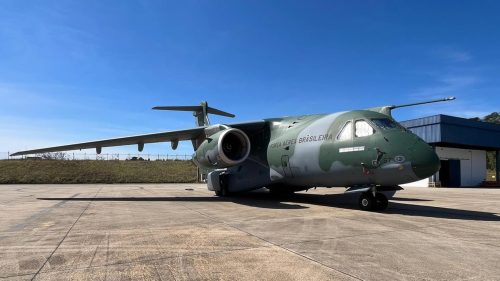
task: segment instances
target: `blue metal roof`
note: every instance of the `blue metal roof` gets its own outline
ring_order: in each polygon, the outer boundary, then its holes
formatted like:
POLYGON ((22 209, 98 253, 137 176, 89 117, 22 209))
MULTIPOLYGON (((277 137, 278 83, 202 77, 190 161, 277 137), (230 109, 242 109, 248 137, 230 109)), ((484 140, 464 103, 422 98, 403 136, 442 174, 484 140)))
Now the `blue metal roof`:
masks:
POLYGON ((456 117, 445 115, 437 115, 427 117, 399 122, 404 126, 430 144, 469 148, 474 148, 490 150, 496 150, 500 149, 500 124, 496 124, 477 121, 456 117))

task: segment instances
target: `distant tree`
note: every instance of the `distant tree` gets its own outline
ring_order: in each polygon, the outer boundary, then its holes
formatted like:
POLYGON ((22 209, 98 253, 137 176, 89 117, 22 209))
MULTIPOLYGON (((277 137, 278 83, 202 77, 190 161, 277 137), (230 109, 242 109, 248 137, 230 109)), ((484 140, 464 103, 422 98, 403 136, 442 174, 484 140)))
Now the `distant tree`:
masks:
POLYGON ((62 152, 54 152, 52 153, 44 153, 40 155, 41 158, 45 160, 67 160, 66 153, 62 152))
POLYGON ((484 117, 483 120, 484 122, 488 122, 493 123, 500 124, 500 112, 494 112, 484 117))
POLYGON ((487 160, 487 169, 490 170, 495 170, 496 166, 496 155, 494 151, 488 151, 486 156, 487 160))
MULTIPOLYGON (((477 117, 475 118, 471 118, 471 120, 486 122, 500 124, 500 112, 494 112, 482 118, 477 117)), ((491 152, 487 152, 487 169, 491 170, 495 170, 496 164, 495 152, 493 151, 489 151, 491 152)))

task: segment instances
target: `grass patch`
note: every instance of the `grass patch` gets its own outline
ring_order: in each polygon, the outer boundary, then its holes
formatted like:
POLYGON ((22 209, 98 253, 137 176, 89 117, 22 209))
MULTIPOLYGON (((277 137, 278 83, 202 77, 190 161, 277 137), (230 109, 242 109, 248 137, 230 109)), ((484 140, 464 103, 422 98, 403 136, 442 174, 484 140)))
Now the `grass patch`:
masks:
POLYGON ((190 161, 178 160, 156 161, 117 161, 75 160, 0 160, 0 184, 67 184, 90 183, 192 183, 197 181, 197 170, 195 165, 190 161))

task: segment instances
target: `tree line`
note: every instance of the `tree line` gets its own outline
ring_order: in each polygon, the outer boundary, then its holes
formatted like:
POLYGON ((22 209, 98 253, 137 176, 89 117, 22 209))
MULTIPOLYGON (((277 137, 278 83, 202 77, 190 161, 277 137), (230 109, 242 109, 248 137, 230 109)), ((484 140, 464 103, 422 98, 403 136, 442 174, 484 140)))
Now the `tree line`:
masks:
MULTIPOLYGON (((494 112, 482 118, 478 117, 472 118, 472 120, 491 123, 500 124, 500 112, 494 112)), ((494 151, 490 151, 488 152, 487 153, 487 169, 490 170, 495 170, 496 164, 496 158, 495 153, 494 151)))

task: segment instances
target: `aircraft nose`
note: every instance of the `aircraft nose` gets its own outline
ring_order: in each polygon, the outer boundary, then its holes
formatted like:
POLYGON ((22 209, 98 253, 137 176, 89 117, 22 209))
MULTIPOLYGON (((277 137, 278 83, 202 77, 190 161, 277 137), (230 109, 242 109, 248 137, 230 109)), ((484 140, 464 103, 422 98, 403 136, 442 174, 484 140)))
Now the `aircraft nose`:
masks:
POLYGON ((418 141, 414 147, 412 159, 411 164, 412 162, 412 168, 416 176, 422 179, 427 178, 438 172, 440 168, 440 162, 439 158, 433 149, 429 145, 422 141, 418 141))

